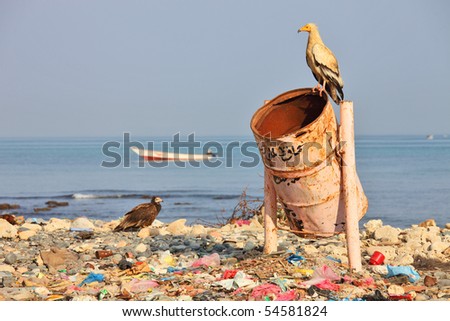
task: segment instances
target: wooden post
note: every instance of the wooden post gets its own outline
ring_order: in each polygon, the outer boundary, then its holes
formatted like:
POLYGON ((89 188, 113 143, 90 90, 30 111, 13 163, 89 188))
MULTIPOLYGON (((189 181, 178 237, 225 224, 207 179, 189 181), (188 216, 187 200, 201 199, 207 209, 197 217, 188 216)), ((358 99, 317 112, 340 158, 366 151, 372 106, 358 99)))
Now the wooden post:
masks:
POLYGON ((264 239, 265 239, 263 252, 266 254, 276 252, 278 243, 277 240, 277 198, 273 183, 272 178, 268 171, 264 166, 264 239))
POLYGON ((359 233, 356 181, 356 164, 355 155, 354 132, 354 121, 353 102, 349 101, 342 101, 340 104, 340 118, 341 122, 340 129, 340 140, 343 145, 341 150, 342 160, 342 172, 343 188, 345 208, 347 249, 350 269, 358 271, 362 270, 361 255, 361 249, 359 233))

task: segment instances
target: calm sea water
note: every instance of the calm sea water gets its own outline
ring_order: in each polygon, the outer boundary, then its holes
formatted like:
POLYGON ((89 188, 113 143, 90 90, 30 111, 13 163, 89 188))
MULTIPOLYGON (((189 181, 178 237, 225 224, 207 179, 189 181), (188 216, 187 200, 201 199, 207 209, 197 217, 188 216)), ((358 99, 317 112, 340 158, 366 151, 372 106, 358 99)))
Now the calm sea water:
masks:
MULTIPOLYGON (((180 168, 172 164, 164 168, 146 167, 140 169, 137 155, 132 155, 129 168, 122 167, 106 168, 101 166, 102 161, 113 161, 102 153, 102 145, 112 138, 48 139, 0 139, 0 203, 17 203, 22 207, 15 212, 28 217, 72 217, 84 216, 106 220, 118 218, 135 205, 147 201, 142 198, 148 195, 159 195, 164 199, 163 208, 158 219, 168 221, 180 218, 187 218, 189 223, 204 221, 213 223, 222 218, 230 216, 244 188, 251 199, 263 197, 263 168, 261 162, 257 167, 245 168, 238 165, 242 160, 251 161, 248 156, 240 154, 238 149, 234 149, 233 157, 227 155, 233 166, 222 165, 216 168, 209 168, 205 166, 180 168), (44 207, 47 200, 68 201, 70 206, 55 208, 47 212, 34 213, 34 208, 44 207)), ((406 227, 432 217, 440 226, 450 221, 450 139, 442 136, 430 141, 421 136, 366 136, 356 138, 358 173, 369 200, 369 210, 361 223, 371 219, 380 218, 387 224, 399 227, 406 227)), ((218 138, 204 138, 200 141, 216 140, 225 147, 231 141, 247 142, 254 140, 250 137, 222 137, 218 138)), ((135 136, 134 141, 146 142, 148 138, 135 136)), ((167 138, 159 138, 155 147, 159 147, 167 138)), ((110 149, 123 155, 123 149, 110 149)), ((256 152, 256 147, 248 150, 256 152)), ((218 159, 225 162, 225 158, 218 159)))

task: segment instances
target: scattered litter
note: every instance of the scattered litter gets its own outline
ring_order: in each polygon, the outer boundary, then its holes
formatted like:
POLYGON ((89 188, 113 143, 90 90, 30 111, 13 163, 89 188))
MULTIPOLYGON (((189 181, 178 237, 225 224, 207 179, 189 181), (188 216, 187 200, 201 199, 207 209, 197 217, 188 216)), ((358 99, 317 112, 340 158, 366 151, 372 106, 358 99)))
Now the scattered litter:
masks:
POLYGON ((384 254, 378 251, 375 251, 372 255, 369 261, 369 264, 372 265, 382 265, 384 262, 385 257, 384 254))
POLYGON ((331 268, 326 265, 323 265, 322 267, 315 269, 311 279, 302 283, 305 285, 314 285, 322 282, 326 280, 335 281, 335 280, 339 280, 340 278, 331 268))
POLYGON ((413 283, 419 280, 420 279, 420 275, 410 266, 393 266, 387 265, 387 268, 388 272, 386 276, 387 278, 394 276, 401 275, 405 275, 409 277, 409 281, 413 283))
POLYGON ((255 282, 247 275, 243 272, 242 271, 238 271, 232 279, 225 279, 215 282, 214 285, 223 287, 224 288, 228 290, 237 289, 242 289, 251 287, 255 286, 255 282))
POLYGON ((297 294, 295 290, 291 290, 289 291, 288 291, 278 294, 276 298, 276 301, 293 301, 297 299, 297 294))
POLYGON ((373 294, 368 295, 364 295, 362 298, 363 300, 368 301, 387 301, 388 299, 382 295, 381 291, 377 290, 375 290, 373 294))
POLYGON ((238 271, 239 270, 225 270, 223 274, 222 279, 231 279, 235 277, 238 271))
POLYGON ((266 298, 266 296, 269 300, 272 299, 276 299, 277 295, 281 293, 281 290, 279 286, 272 284, 268 283, 257 286, 253 289, 251 293, 251 297, 255 300, 262 300, 266 298))
POLYGON ((402 300, 411 301, 413 300, 413 296, 410 294, 405 294, 401 295, 389 295, 389 300, 392 301, 398 301, 402 300))
POLYGON ((338 284, 335 284, 330 281, 331 280, 325 279, 327 280, 324 280, 319 283, 315 284, 316 287, 323 290, 339 291, 340 287, 338 284))
POLYGON ((83 285, 88 284, 94 282, 103 282, 104 280, 104 275, 102 274, 98 274, 91 272, 78 286, 78 287, 82 287, 83 285))
POLYGON ((238 225, 240 227, 244 225, 249 225, 252 223, 250 222, 252 221, 248 220, 240 219, 242 220, 238 220, 234 221, 234 224, 238 225))
POLYGON ((340 264, 342 263, 342 260, 340 259, 335 258, 331 256, 326 256, 326 259, 333 261, 340 264))
POLYGON ((215 267, 220 266, 220 256, 216 253, 214 253, 208 256, 205 256, 197 260, 192 263, 192 267, 199 267, 205 265, 203 266, 211 267, 215 267))
POLYGON ((294 265, 298 266, 302 263, 301 262, 305 260, 306 259, 302 256, 295 254, 291 254, 287 259, 287 260, 290 264, 294 264, 294 265))

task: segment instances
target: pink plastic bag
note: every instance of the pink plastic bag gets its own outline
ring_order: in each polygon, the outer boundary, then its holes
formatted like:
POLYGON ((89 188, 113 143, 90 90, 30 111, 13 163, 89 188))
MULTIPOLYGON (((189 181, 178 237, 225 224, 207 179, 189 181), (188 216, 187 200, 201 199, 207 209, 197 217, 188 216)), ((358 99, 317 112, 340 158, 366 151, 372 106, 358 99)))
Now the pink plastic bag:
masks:
POLYGON ((292 301, 296 299, 297 298, 297 294, 295 290, 292 290, 288 291, 278 294, 276 298, 276 301, 292 301))
POLYGON ((323 280, 322 282, 315 284, 315 286, 321 289, 334 291, 338 291, 340 290, 340 286, 331 282, 331 281, 327 279, 328 280, 323 280))
POLYGON ((272 294, 276 296, 281 293, 281 288, 278 286, 273 284, 267 283, 263 284, 256 287, 252 290, 251 297, 255 299, 256 300, 261 300, 268 295, 272 295, 272 294))
POLYGON ((137 293, 148 292, 149 290, 159 286, 159 285, 156 281, 150 280, 144 280, 132 279, 128 285, 130 286, 130 291, 133 293, 137 293))
POLYGON ((216 253, 214 253, 208 256, 205 256, 197 260, 192 263, 192 267, 199 267, 203 265, 205 265, 209 267, 215 267, 220 266, 220 256, 216 253))
POLYGON ((331 268, 326 265, 323 265, 322 267, 315 269, 311 279, 302 283, 302 284, 307 285, 315 285, 322 282, 323 281, 327 280, 332 281, 339 280, 340 278, 331 268))

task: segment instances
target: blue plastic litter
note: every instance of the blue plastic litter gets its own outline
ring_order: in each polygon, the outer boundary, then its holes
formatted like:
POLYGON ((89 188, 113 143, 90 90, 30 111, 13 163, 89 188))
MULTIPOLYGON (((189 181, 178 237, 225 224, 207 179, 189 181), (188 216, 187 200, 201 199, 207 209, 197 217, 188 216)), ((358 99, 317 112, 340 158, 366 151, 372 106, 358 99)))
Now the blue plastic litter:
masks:
POLYGON ((304 261, 305 259, 304 257, 296 254, 291 254, 293 255, 290 255, 287 259, 288 262, 292 264, 295 264, 297 262, 304 261))
POLYGON ((91 272, 79 285, 79 287, 83 286, 84 284, 88 284, 96 281, 99 282, 103 282, 104 280, 104 275, 102 274, 98 274, 91 272))
POLYGON ((339 263, 342 263, 341 259, 338 259, 331 256, 326 256, 326 259, 339 263))
POLYGON ((173 266, 169 266, 167 269, 168 274, 169 273, 172 273, 177 272, 184 271, 187 269, 185 268, 180 268, 182 269, 171 267, 173 266))
POLYGON ((387 265, 388 274, 386 276, 387 278, 399 275, 405 275, 409 277, 409 281, 413 283, 419 280, 420 276, 412 267, 408 266, 393 266, 387 265))

